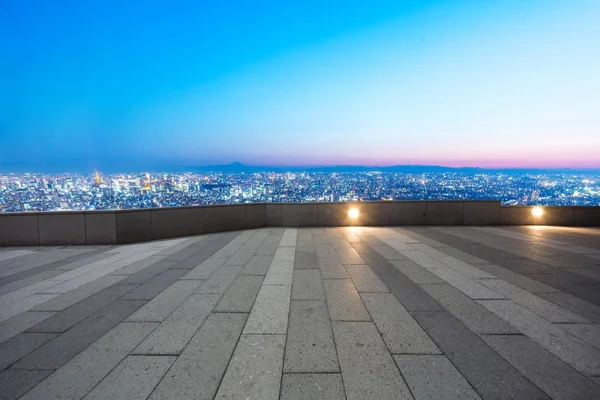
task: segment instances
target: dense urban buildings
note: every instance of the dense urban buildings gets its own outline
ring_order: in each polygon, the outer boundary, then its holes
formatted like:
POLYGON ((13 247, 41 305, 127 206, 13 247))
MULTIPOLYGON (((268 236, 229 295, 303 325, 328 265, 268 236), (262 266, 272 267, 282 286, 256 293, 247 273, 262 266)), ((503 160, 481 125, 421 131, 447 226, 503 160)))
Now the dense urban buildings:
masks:
POLYGON ((421 173, 374 172, 344 173, 304 172, 214 173, 175 173, 95 174, 85 175, 72 173, 54 174, 0 174, 0 212, 124 209, 261 202, 320 202, 386 200, 446 200, 450 199, 471 200, 495 199, 509 205, 600 206, 600 174, 513 173, 461 173, 455 172, 421 173))

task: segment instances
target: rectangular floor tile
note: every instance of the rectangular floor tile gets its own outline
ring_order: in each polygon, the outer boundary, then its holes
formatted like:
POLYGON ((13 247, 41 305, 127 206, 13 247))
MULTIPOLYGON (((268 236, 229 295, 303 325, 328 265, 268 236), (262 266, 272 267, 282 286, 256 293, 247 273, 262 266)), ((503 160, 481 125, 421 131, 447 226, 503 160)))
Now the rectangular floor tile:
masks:
POLYGON ((117 400, 146 400, 151 393, 175 360, 175 356, 128 356, 107 376, 89 393, 85 396, 84 400, 102 400, 106 399, 117 400))
POLYGON ((469 329, 478 334, 519 334, 520 332, 508 323, 473 300, 449 284, 440 284, 420 285, 420 287, 443 306, 447 310, 464 323, 469 329))
POLYGON ((171 269, 163 272, 136 288, 126 294, 122 299, 127 300, 150 300, 166 289, 182 277, 186 272, 186 270, 181 270, 171 269))
POLYGON ((218 294, 194 294, 189 297, 174 311, 135 349, 134 354, 171 355, 177 355, 181 353, 217 303, 221 296, 218 294))
POLYGON ((370 316, 363 304, 361 299, 350 279, 329 279, 323 281, 330 317, 332 321, 371 321, 370 316))
POLYGON ((405 260, 392 260, 391 263, 393 265, 402 273, 410 278, 414 283, 419 284, 443 283, 445 282, 430 272, 413 261, 407 259, 405 260))
POLYGON ((268 400, 278 400, 280 391, 285 343, 285 335, 249 335, 243 334, 240 339, 216 396, 215 399, 248 399, 252 398, 268 400))
POLYGON ((411 395, 391 356, 381 338, 374 324, 370 322, 333 322, 333 328, 346 394, 348 400, 358 399, 362 400, 371 399, 412 399, 411 395))
POLYGON ((240 266, 244 266, 250 261, 254 254, 256 250, 248 249, 241 249, 227 260, 223 265, 240 266))
POLYGON ((27 400, 80 399, 91 390, 123 360, 131 350, 147 336, 157 325, 152 323, 121 323, 84 351, 27 393, 22 399, 27 400))
POLYGON ((217 293, 221 294, 226 292, 229 287, 235 280, 241 272, 243 268, 242 266, 221 266, 196 290, 196 293, 217 293))
POLYGON ((57 333, 21 333, 0 344, 0 370, 3 370, 20 359, 57 336, 57 333))
POLYGON ((415 399, 439 399, 456 400, 461 399, 481 400, 480 396, 476 393, 467 381, 444 355, 395 355, 394 358, 415 399))
POLYGON ((386 286, 373 272, 367 265, 345 265, 346 269, 352 281, 358 292, 390 292, 386 286))
POLYGON ((245 275, 260 275, 265 276, 273 259, 273 255, 254 255, 251 259, 247 265, 244 268, 241 273, 245 275))
POLYGON ((539 387, 553 399, 573 400, 578 399, 596 399, 600 393, 600 388, 585 377, 542 348, 526 336, 504 335, 493 335, 491 336, 483 336, 484 340, 524 375, 539 387))
POLYGON ((205 322, 192 339, 179 357, 151 395, 149 400, 169 400, 178 398, 185 399, 212 400, 216 393, 242 331, 247 314, 226 313, 210 314, 205 322))
POLYGON ((280 400, 295 400, 299 399, 308 400, 346 400, 342 379, 340 374, 283 374, 280 400))
POLYGON ((600 350, 588 344, 560 328, 560 325, 554 325, 511 301, 505 300, 488 300, 486 301, 479 301, 482 305, 510 323, 550 352, 559 358, 572 366, 577 370, 587 375, 600 375, 600 350))
POLYGON ((396 354, 440 354, 441 352, 419 325, 391 293, 363 293, 361 296, 383 339, 391 353, 396 354))
POLYGON ((543 318, 554 323, 587 323, 588 321, 581 317, 539 297, 525 290, 515 286, 505 281, 495 279, 493 280, 480 280, 482 284, 490 288, 496 292, 503 295, 543 318))
POLYGON ((22 313, 4 322, 0 323, 0 343, 5 341, 21 332, 54 315, 54 312, 33 312, 28 312, 22 313))
POLYGON ((205 260, 196 267, 191 270, 185 275, 181 279, 200 280, 205 280, 209 278, 213 273, 227 261, 227 258, 218 258, 213 256, 205 260))
POLYGON ((120 323, 144 304, 144 301, 128 301, 118 300, 108 306, 93 314, 72 328, 35 350, 15 364, 14 368, 25 369, 57 369, 69 361, 120 323))
POLYGON ((318 269, 305 269, 303 270, 295 270, 293 274, 292 296, 292 300, 324 300, 324 296, 320 272, 318 269))
POLYGON ((286 334, 289 314, 289 310, 291 290, 291 286, 287 285, 263 285, 259 292, 251 312, 244 330, 244 334, 286 334))
POLYGON ((347 279, 348 275, 344 266, 340 259, 336 257, 331 257, 321 258, 321 257, 317 260, 323 279, 347 279))
POLYGON ((548 397, 510 364, 477 336, 448 312, 414 312, 412 315, 452 363, 483 399, 547 399, 548 397))
POLYGON ((293 266, 293 261, 285 260, 278 260, 274 259, 271 264, 267 273, 265 277, 264 284, 267 285, 291 285, 292 283, 294 267, 293 266))
POLYGON ((15 400, 19 398, 48 376, 54 372, 51 370, 24 370, 6 369, 0 373, 0 378, 1 398, 4 400, 15 400))
POLYGON ((239 275, 214 308, 214 312, 240 312, 249 313, 251 310, 260 288, 263 281, 263 276, 247 275, 239 275))
POLYGON ((148 322, 161 322, 166 318, 201 285, 203 281, 193 280, 183 280, 177 281, 151 300, 127 319, 127 321, 148 322))
POLYGON ((336 350, 326 305, 324 301, 292 301, 290 307, 290 313, 288 333, 286 345, 284 371, 287 373, 296 372, 339 372, 339 368, 336 350))

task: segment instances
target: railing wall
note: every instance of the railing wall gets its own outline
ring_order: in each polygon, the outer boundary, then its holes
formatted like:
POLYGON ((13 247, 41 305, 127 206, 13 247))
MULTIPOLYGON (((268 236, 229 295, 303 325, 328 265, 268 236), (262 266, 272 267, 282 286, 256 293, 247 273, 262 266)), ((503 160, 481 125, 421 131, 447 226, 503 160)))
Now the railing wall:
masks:
POLYGON ((440 226, 457 225, 533 225, 600 226, 600 207, 543 207, 543 216, 534 217, 532 211, 533 207, 502 207, 499 201, 378 201, 372 202, 308 203, 271 203, 144 209, 108 211, 16 213, 0 213, 0 246, 14 246, 108 244, 132 243, 166 238, 263 227, 327 227, 359 225, 364 226, 397 226, 420 225, 440 226), (359 215, 355 219, 348 217, 348 211, 353 208, 358 209, 359 215))

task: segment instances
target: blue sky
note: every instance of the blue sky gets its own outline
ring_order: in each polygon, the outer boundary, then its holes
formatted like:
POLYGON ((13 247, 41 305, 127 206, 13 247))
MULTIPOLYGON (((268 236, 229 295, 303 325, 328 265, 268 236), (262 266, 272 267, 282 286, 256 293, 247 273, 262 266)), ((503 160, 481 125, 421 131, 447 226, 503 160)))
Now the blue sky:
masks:
POLYGON ((0 169, 5 170, 164 169, 238 161, 258 165, 409 164, 498 167, 559 167, 600 168, 600 11, 599 0, 380 1, 360 2, 307 1, 215 2, 123 1, 39 1, 25 0, 6 3, 0 18, 0 169))

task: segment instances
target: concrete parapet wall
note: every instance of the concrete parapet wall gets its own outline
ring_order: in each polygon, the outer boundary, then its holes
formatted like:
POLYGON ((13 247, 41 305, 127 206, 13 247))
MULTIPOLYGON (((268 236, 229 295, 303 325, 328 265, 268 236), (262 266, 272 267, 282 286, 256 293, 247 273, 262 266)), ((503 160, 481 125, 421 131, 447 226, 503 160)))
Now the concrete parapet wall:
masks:
POLYGON ((529 225, 600 226, 600 207, 543 207, 543 216, 534 217, 532 213, 533 207, 501 207, 499 201, 375 201, 368 202, 312 203, 272 203, 142 209, 132 210, 68 212, 12 213, 0 214, 0 246, 22 246, 84 244, 100 245, 130 243, 159 239, 225 231, 269 227, 287 227, 384 226, 435 225, 529 225), (355 208, 359 214, 357 218, 351 218, 348 212, 355 208))

